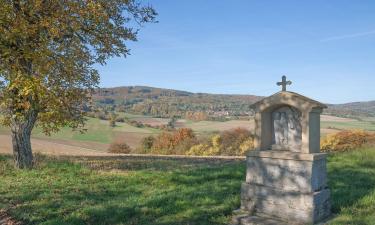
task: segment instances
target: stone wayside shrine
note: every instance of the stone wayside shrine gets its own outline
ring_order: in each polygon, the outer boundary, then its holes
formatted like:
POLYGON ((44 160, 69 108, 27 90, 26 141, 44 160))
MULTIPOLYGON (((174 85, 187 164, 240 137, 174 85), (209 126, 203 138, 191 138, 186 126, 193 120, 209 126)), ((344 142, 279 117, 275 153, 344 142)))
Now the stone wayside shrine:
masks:
POLYGON ((286 86, 291 84, 283 75, 283 81, 276 84, 283 86, 281 91, 254 104, 255 113, 255 150, 248 153, 247 158, 247 169, 246 182, 242 184, 241 195, 241 211, 246 214, 236 216, 232 221, 236 224, 314 224, 320 222, 330 216, 331 205, 330 200, 330 192, 327 186, 326 154, 320 152, 320 113, 327 107, 323 104, 296 93, 286 91, 286 86))

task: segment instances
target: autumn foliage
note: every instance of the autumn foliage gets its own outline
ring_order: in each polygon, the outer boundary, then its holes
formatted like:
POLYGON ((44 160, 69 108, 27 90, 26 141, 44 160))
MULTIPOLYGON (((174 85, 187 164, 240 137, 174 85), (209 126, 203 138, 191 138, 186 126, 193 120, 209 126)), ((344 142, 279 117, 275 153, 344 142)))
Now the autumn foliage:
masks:
POLYGON ((1 117, 0 124, 10 127, 12 139, 14 160, 16 168, 32 168, 33 161, 30 136, 34 127, 38 126, 44 133, 49 134, 56 132, 62 127, 69 127, 84 131, 84 109, 90 105, 91 94, 99 83, 99 74, 95 67, 99 65, 104 65, 109 58, 129 55, 128 42, 137 40, 139 25, 154 21, 157 14, 151 6, 144 6, 136 0, 104 0, 64 1, 42 0, 14 1, 0 0, 0 111, 1 117))
POLYGON ((236 129, 225 131, 220 134, 215 135, 211 137, 209 141, 205 143, 201 143, 190 148, 190 150, 186 153, 189 155, 212 156, 217 155, 238 156, 245 155, 246 153, 254 148, 254 140, 252 135, 250 131, 246 129, 240 128, 236 128, 236 129))
POLYGON ((197 112, 193 112, 189 111, 185 113, 185 118, 190 120, 197 121, 203 121, 208 119, 208 117, 207 113, 201 111, 197 112))
POLYGON ((163 132, 159 135, 156 137, 150 150, 150 153, 157 154, 183 154, 185 148, 190 148, 191 145, 197 141, 196 137, 192 130, 188 128, 181 128, 173 132, 163 132))
POLYGON ((172 132, 163 132, 155 137, 151 136, 146 137, 142 140, 141 145, 134 151, 138 153, 149 154, 181 155, 211 156, 221 155, 234 156, 246 155, 246 153, 254 148, 254 144, 253 137, 249 130, 238 128, 209 136, 207 137, 197 137, 191 129, 187 128, 181 128, 172 132))
POLYGON ((117 141, 113 143, 112 143, 108 149, 108 152, 111 153, 123 154, 127 154, 131 153, 132 150, 129 145, 124 142, 117 141))
POLYGON ((329 152, 336 152, 352 150, 363 147, 367 145, 371 145, 375 144, 375 134, 361 130, 345 130, 347 131, 342 131, 338 133, 332 134, 327 135, 321 142, 321 147, 322 151, 329 152))

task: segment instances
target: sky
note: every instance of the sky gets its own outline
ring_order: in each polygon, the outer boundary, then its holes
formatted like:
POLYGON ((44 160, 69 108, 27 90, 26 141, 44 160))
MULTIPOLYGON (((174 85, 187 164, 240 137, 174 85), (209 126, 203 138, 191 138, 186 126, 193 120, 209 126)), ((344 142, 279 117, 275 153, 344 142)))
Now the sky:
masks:
POLYGON ((140 28, 138 42, 128 42, 132 54, 125 58, 111 58, 105 66, 97 66, 101 76, 101 87, 129 86, 140 85, 206 93, 235 94, 249 94, 267 96, 281 90, 276 84, 283 74, 294 83, 287 89, 326 103, 340 103, 375 100, 375 0, 369 0, 317 0, 311 1, 287 0, 143 0, 155 8, 158 13, 158 23, 146 25, 140 28))

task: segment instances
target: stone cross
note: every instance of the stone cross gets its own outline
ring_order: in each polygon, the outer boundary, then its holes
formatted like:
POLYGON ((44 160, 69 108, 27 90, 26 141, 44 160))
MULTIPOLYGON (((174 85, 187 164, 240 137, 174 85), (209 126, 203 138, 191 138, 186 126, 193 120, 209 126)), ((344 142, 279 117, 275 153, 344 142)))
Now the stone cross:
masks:
POLYGON ((289 81, 286 80, 286 76, 284 76, 286 75, 282 76, 282 82, 277 82, 278 87, 279 86, 282 86, 282 91, 286 91, 286 87, 287 85, 291 85, 292 83, 293 82, 289 81))

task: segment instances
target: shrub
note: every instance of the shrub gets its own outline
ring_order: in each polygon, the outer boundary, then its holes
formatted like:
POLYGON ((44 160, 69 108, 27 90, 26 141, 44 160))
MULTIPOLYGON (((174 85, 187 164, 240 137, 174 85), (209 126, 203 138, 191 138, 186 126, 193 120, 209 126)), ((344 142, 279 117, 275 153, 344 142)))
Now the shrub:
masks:
POLYGON ((195 136, 192 129, 188 128, 181 128, 179 129, 173 133, 173 143, 175 146, 182 142, 183 141, 187 139, 191 139, 195 138, 195 136))
POLYGON ((126 121, 124 117, 118 117, 117 119, 116 117, 116 122, 119 122, 124 123, 126 121))
POLYGON ((201 112, 203 111, 197 112, 193 112, 189 111, 185 113, 185 118, 190 120, 197 121, 203 121, 208 119, 208 116, 206 112, 201 112))
POLYGON ((163 132, 154 138, 150 152, 154 154, 185 154, 185 153, 192 145, 196 143, 196 138, 192 130, 188 128, 181 128, 173 132, 163 132))
POLYGON ((249 151, 253 150, 254 148, 254 139, 252 138, 248 138, 242 142, 239 147, 239 153, 240 155, 244 155, 249 151))
POLYGON ((363 147, 363 146, 375 143, 375 134, 371 133, 361 130, 345 130, 347 131, 342 131, 334 134, 330 134, 325 137, 321 142, 321 149, 326 152, 345 151, 352 150, 363 147))
POLYGON ((211 156, 220 155, 220 151, 221 139, 220 135, 215 135, 211 137, 210 142, 209 144, 203 143, 192 146, 186 154, 188 155, 207 156, 211 156))
POLYGON ((186 153, 190 148, 198 143, 197 139, 195 138, 186 138, 182 140, 181 140, 174 148, 171 152, 171 154, 184 155, 186 155, 186 153))
POLYGON ((128 124, 135 127, 142 128, 144 127, 144 124, 140 122, 135 120, 132 120, 128 122, 128 124))
POLYGON ((108 149, 109 154, 110 153, 123 154, 127 154, 131 153, 132 150, 129 145, 124 142, 120 142, 119 141, 112 143, 108 149))
POLYGON ((222 155, 229 155, 233 156, 244 155, 250 150, 254 149, 254 142, 253 137, 249 131, 245 129, 241 128, 236 128, 236 129, 225 131, 220 134, 213 135, 210 139, 208 143, 202 143, 192 146, 186 154, 189 155, 209 156, 222 155))
POLYGON ((155 138, 152 136, 148 136, 144 138, 141 141, 141 148, 143 153, 147 153, 150 152, 151 149, 155 141, 155 138))
POLYGON ((193 146, 189 149, 190 150, 186 152, 186 155, 191 155, 202 156, 206 156, 210 155, 208 153, 210 146, 211 145, 205 144, 198 144, 193 146))
POLYGON ((116 121, 112 119, 110 119, 109 122, 109 126, 111 127, 115 127, 116 125, 116 121))
POLYGON ((245 155, 246 152, 254 148, 254 144, 253 137, 249 130, 238 128, 223 132, 220 134, 216 134, 208 138, 206 137, 199 140, 191 129, 187 128, 181 128, 172 132, 163 132, 157 136, 149 136, 142 139, 141 144, 135 151, 138 153, 162 154, 173 155, 177 154, 182 155, 215 156, 216 155, 229 155, 234 156, 245 155))
POLYGON ((168 154, 168 151, 172 149, 173 149, 174 145, 173 144, 173 136, 171 133, 167 132, 163 132, 156 137, 152 147, 151 152, 155 154, 168 154))
POLYGON ((109 120, 109 117, 103 113, 99 113, 95 116, 101 120, 109 120))
POLYGON ((250 131, 246 129, 242 128, 236 128, 236 129, 225 131, 221 134, 221 155, 244 155, 246 151, 250 150, 247 148, 253 148, 253 137, 250 131))

